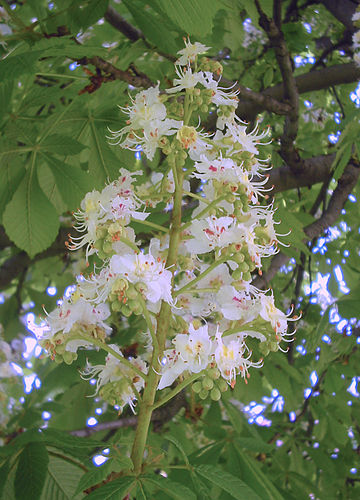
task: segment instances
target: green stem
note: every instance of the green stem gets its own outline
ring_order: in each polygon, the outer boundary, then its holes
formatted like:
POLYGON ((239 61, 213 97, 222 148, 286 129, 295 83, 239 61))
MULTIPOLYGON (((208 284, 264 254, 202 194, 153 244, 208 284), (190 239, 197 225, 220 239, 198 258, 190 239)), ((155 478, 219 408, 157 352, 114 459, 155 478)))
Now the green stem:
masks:
POLYGON ((139 249, 137 245, 129 240, 128 238, 120 236, 118 241, 119 241, 125 244, 133 250, 134 250, 137 255, 139 253, 139 249))
POLYGON ((156 231, 161 231, 166 233, 170 230, 169 229, 155 223, 145 220, 140 220, 132 218, 132 222, 141 224, 152 228, 158 230, 156 231))
MULTIPOLYGON (((147 381, 140 406, 137 426, 131 454, 135 474, 140 476, 146 443, 157 389, 160 377, 161 366, 159 360, 163 353, 168 332, 171 315, 171 306, 167 303, 163 301, 159 312, 157 316, 157 327, 156 336, 159 348, 158 353, 154 348, 153 352, 147 381)), ((179 168, 175 181, 174 206, 172 214, 172 221, 170 231, 169 249, 166 264, 167 268, 172 268, 174 272, 177 259, 178 247, 181 240, 181 217, 182 195, 183 173, 179 168)))
POLYGON ((113 349, 107 344, 106 344, 100 340, 96 339, 90 335, 85 334, 81 333, 82 334, 69 336, 66 340, 66 344, 67 343, 73 340, 85 340, 92 344, 97 346, 111 354, 123 364, 129 368, 146 381, 148 377, 140 370, 124 357, 119 354, 118 352, 113 349))
POLYGON ((192 294, 203 293, 217 293, 219 290, 219 288, 197 288, 193 289, 190 289, 186 290, 183 292, 182 293, 192 294))
MULTIPOLYGON (((196 215, 196 219, 202 219, 204 215, 215 207, 221 201, 225 199, 226 195, 225 195, 220 196, 220 197, 208 204, 208 206, 203 209, 200 213, 196 215)), ((188 228, 192 223, 192 220, 182 225, 182 231, 183 231, 188 228)), ((200 197, 202 202, 206 203, 208 202, 204 199, 200 197)))
POLYGON ((190 289, 197 283, 206 276, 214 269, 219 265, 227 260, 226 258, 222 258, 212 263, 205 271, 201 273, 195 278, 180 289, 174 292, 175 297, 183 293, 187 290, 190 289))
POLYGON ((81 80, 87 79, 87 77, 85 76, 81 77, 73 75, 58 74, 46 73, 42 73, 36 72, 36 76, 50 77, 57 78, 65 78, 81 80))
POLYGON ((195 373, 190 376, 185 380, 179 384, 165 396, 158 401, 153 405, 153 409, 156 409, 165 404, 190 384, 199 378, 203 375, 202 371, 198 373, 195 373))
POLYGON ((184 195, 187 196, 191 197, 207 204, 208 204, 212 203, 206 199, 207 198, 195 194, 191 192, 185 191, 184 190, 184 195))
POLYGON ((156 349, 156 355, 158 355, 159 346, 158 344, 158 340, 152 324, 149 312, 147 308, 145 300, 138 294, 138 299, 141 303, 142 308, 145 320, 151 336, 154 352, 156 349))

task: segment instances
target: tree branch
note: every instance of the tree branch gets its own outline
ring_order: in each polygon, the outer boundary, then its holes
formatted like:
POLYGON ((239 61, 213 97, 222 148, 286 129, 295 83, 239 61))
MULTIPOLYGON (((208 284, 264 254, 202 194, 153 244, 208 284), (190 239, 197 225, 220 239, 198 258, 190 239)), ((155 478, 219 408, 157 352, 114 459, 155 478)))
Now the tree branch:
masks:
POLYGON ((283 81, 283 99, 290 104, 290 109, 288 114, 286 115, 283 133, 281 137, 281 148, 280 153, 284 160, 289 163, 290 167, 298 171, 302 168, 302 161, 294 146, 294 142, 298 132, 299 98, 296 81, 293 74, 293 66, 291 57, 286 44, 284 36, 281 30, 281 2, 278 0, 274 1, 274 19, 270 19, 263 11, 258 0, 255 1, 260 17, 258 22, 267 34, 272 47, 274 48, 276 57, 283 81))
MULTIPOLYGON (((352 190, 355 186, 359 177, 360 171, 359 164, 352 159, 345 169, 331 198, 328 206, 322 216, 311 224, 304 228, 304 232, 307 238, 305 242, 319 236, 329 227, 336 222, 347 199, 352 190)), ((287 263, 290 257, 280 252, 273 257, 269 269, 263 275, 256 278, 253 283, 256 287, 265 289, 277 273, 281 267, 287 263)))
POLYGON ((110 80, 121 80, 126 82, 134 87, 139 87, 148 88, 155 85, 145 74, 141 73, 133 74, 129 71, 124 71, 117 68, 111 63, 97 56, 95 56, 90 58, 86 57, 80 59, 76 59, 77 62, 82 65, 88 65, 90 64, 101 70, 106 74, 110 75, 110 80))
POLYGON ((141 31, 136 28, 126 21, 125 18, 120 15, 113 7, 109 5, 105 13, 104 17, 106 21, 119 31, 127 38, 131 41, 134 42, 140 39, 144 39, 144 36, 141 31))
MULTIPOLYGON (((296 86, 299 94, 326 89, 332 86, 350 83, 354 83, 358 81, 360 77, 360 68, 355 63, 351 63, 335 65, 314 71, 311 71, 295 77, 296 86)), ((259 102, 251 101, 248 96, 244 95, 242 101, 240 101, 237 109, 237 113, 239 117, 247 121, 253 121, 257 114, 265 110, 265 106, 259 102)), ((263 91, 261 95, 280 101, 283 94, 283 84, 278 84, 263 91)))
MULTIPOLYGON (((163 425, 169 421, 179 412, 182 407, 186 406, 187 403, 185 397, 184 390, 177 395, 167 404, 153 412, 151 420, 153 423, 155 431, 160 430, 163 425)), ((87 437, 97 432, 105 431, 127 427, 136 427, 138 418, 135 414, 134 416, 126 417, 113 421, 105 422, 97 424, 95 427, 87 428, 71 431, 69 434, 80 437, 87 437)))

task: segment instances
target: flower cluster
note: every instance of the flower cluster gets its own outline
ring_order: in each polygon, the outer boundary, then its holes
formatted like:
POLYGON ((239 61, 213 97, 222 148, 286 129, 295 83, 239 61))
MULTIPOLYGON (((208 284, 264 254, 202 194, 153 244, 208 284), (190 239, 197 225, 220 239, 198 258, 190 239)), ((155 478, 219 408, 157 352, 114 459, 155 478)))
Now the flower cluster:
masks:
POLYGON ((277 253, 278 237, 275 228, 273 205, 268 202, 267 171, 269 167, 260 152, 270 131, 260 133, 257 126, 252 130, 236 116, 238 90, 220 86, 222 67, 220 63, 202 55, 209 48, 186 40, 175 64, 176 75, 172 87, 162 90, 159 85, 139 92, 123 110, 129 116, 125 127, 112 133, 113 142, 124 148, 143 152, 149 160, 154 160, 156 151, 161 151, 161 160, 156 172, 144 181, 140 173, 121 168, 119 179, 107 185, 101 192, 93 191, 86 195, 74 217, 81 237, 71 239, 69 249, 86 248, 86 258, 103 262, 91 275, 78 277, 75 293, 60 304, 57 310, 48 315, 48 329, 41 343, 56 361, 72 362, 79 347, 102 347, 109 353, 104 365, 88 366, 82 376, 97 377, 97 391, 106 401, 123 407, 126 403, 133 409, 150 371, 158 374, 158 390, 168 387, 178 379, 198 380, 192 387, 200 398, 220 399, 222 392, 234 386, 238 377, 248 380, 250 368, 262 366, 264 356, 281 348, 280 343, 287 338, 287 316, 275 306, 273 294, 258 289, 251 284, 254 273, 262 273, 263 259, 277 253), (122 351, 125 346, 105 342, 111 329, 105 321, 118 325, 121 318, 139 317, 137 333, 146 339, 135 357, 126 357, 122 351), (147 218, 154 206, 161 215, 159 202, 164 202, 171 210, 171 222, 161 226, 147 218), (200 125, 209 111, 217 113, 216 132, 205 132, 200 125), (145 227, 147 237, 137 240, 133 225, 145 227), (188 215, 182 221, 182 212, 188 215))
POLYGON ((353 20, 354 25, 357 29, 358 30, 354 32, 353 36, 353 40, 354 60, 357 65, 360 65, 360 11, 359 7, 358 7, 352 17, 352 22, 353 20))

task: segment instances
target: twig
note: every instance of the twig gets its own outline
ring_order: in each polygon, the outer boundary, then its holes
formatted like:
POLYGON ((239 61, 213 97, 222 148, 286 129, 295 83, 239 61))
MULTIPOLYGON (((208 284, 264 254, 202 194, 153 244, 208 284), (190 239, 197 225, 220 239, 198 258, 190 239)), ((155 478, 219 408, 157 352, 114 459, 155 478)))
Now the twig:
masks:
POLYGON ((302 166, 302 161, 294 146, 294 142, 296 138, 298 131, 299 101, 299 96, 295 78, 294 79, 292 62, 281 28, 281 2, 278 0, 274 1, 274 16, 277 18, 271 19, 264 13, 258 0, 254 0, 260 17, 258 22, 267 34, 270 42, 274 48, 276 57, 283 80, 283 97, 290 105, 290 110, 285 119, 284 129, 281 138, 281 155, 294 171, 300 171, 302 166))
POLYGON ((136 28, 126 21, 125 18, 120 15, 113 7, 109 5, 105 13, 104 17, 106 21, 119 31, 127 38, 131 41, 134 42, 140 39, 144 39, 144 36, 141 31, 136 28))
MULTIPOLYGON (((179 412, 182 407, 187 405, 184 393, 183 391, 171 400, 171 402, 163 407, 154 411, 151 420, 154 426, 154 430, 158 431, 163 425, 169 421, 179 412)), ((127 427, 136 427, 138 418, 135 414, 134 416, 124 417, 118 420, 100 423, 93 427, 71 431, 70 434, 79 437, 88 437, 97 432, 105 431, 127 427)))

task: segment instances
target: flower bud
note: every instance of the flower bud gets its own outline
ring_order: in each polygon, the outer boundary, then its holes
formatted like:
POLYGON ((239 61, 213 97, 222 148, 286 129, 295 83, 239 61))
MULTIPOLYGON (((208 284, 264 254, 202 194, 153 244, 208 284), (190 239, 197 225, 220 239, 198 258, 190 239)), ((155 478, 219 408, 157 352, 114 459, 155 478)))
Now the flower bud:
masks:
POLYGON ((211 399, 214 401, 219 401, 221 398, 221 393, 219 389, 215 387, 211 390, 210 395, 211 399))
POLYGON ((202 381, 202 385, 203 389, 207 390, 208 391, 214 388, 214 384, 213 380, 209 377, 204 377, 204 379, 202 381))

